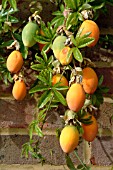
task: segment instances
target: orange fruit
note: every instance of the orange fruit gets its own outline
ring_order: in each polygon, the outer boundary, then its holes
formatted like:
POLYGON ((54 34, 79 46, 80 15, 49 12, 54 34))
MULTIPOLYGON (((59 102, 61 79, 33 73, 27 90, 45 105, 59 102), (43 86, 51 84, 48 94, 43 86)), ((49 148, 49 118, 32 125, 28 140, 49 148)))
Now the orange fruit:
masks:
POLYGON ((68 52, 69 52, 71 48, 67 46, 65 46, 61 51, 59 54, 59 58, 58 59, 62 65, 68 65, 72 60, 72 53, 68 58, 68 52))
POLYGON ((91 20, 87 20, 83 21, 83 22, 80 27, 80 28, 82 31, 80 35, 81 36, 82 36, 87 33, 90 32, 92 33, 88 36, 94 38, 94 41, 89 45, 88 46, 88 47, 92 47, 96 45, 99 39, 100 32, 99 29, 98 25, 93 21, 91 20))
POLYGON ((57 74, 53 76, 52 79, 52 85, 56 84, 56 83, 60 82, 60 86, 68 86, 69 85, 68 82, 69 81, 65 78, 66 77, 60 74, 57 74))
POLYGON ((60 136, 60 140, 59 138, 60 142, 60 145, 62 149, 65 153, 69 153, 73 151, 78 145, 79 141, 79 133, 77 129, 74 125, 69 125, 65 126, 62 130, 60 136))
POLYGON ((98 78, 96 72, 91 68, 89 67, 87 67, 83 69, 83 73, 82 84, 85 92, 89 94, 93 94, 96 90, 98 85, 98 78))
POLYGON ((12 91, 13 97, 17 100, 23 100, 26 95, 26 91, 27 93, 25 82, 22 80, 18 80, 16 81, 15 81, 12 91))
POLYGON ((77 83, 74 83, 74 85, 73 83, 67 92, 66 98, 67 104, 70 110, 77 112, 83 107, 85 100, 85 92, 81 84, 77 83))
POLYGON ((88 113, 85 117, 86 118, 87 118, 91 115, 92 116, 91 119, 92 123, 90 124, 83 124, 82 122, 83 131, 84 129, 83 137, 86 141, 91 142, 94 140, 98 132, 98 126, 96 118, 92 115, 88 113))
POLYGON ((15 73, 19 72, 23 64, 23 59, 22 55, 19 51, 15 50, 12 52, 11 53, 8 57, 6 63, 7 68, 11 73, 15 73))

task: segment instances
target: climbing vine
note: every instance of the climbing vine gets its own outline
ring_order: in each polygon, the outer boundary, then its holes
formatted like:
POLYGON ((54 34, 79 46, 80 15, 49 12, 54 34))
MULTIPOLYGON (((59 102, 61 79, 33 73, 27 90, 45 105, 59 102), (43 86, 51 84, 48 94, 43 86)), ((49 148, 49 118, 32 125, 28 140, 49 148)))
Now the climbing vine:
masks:
POLYGON ((2 0, 0 7, 0 80, 6 84, 12 83, 13 85, 12 94, 15 100, 24 100, 27 94, 35 98, 37 102, 38 113, 28 127, 29 133, 29 141, 22 146, 22 152, 21 156, 28 158, 30 153, 35 158, 39 159, 43 164, 46 160, 41 153, 39 142, 40 138, 44 137, 43 131, 43 127, 47 119, 47 115, 50 111, 59 109, 59 105, 63 107, 65 111, 59 116, 62 120, 62 129, 56 129, 56 136, 65 155, 67 167, 71 170, 75 170, 77 169, 88 170, 92 168, 83 162, 80 158, 77 152, 82 141, 92 142, 98 134, 98 124, 95 115, 103 101, 103 96, 108 92, 108 88, 103 85, 104 76, 98 77, 96 73, 95 66, 91 59, 87 58, 85 51, 92 48, 102 41, 111 41, 109 36, 104 37, 100 37, 100 30, 96 22, 99 16, 100 12, 106 13, 108 4, 113 6, 113 1, 77 0, 51 0, 50 3, 52 3, 57 7, 57 11, 53 11, 53 19, 47 22, 43 21, 40 15, 41 11, 47 9, 43 9, 40 2, 32 1, 29 6, 30 16, 22 22, 14 15, 19 13, 16 0, 2 0), (75 167, 70 157, 72 151, 81 163, 75 169, 75 167), (26 70, 31 70, 33 79, 28 83, 26 70), (39 138, 36 141, 33 137, 34 132, 39 138))

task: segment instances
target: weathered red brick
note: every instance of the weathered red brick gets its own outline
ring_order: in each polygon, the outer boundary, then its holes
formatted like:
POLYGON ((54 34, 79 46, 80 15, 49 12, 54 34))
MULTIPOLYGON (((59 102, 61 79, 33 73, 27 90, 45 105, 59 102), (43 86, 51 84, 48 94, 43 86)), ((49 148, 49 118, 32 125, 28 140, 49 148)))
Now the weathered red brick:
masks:
MULTIPOLYGON (((5 136, 1 136, 0 140, 1 146, 0 159, 0 163, 3 164, 35 164, 39 163, 39 160, 37 159, 35 159, 30 156, 29 157, 28 159, 24 158, 21 158, 21 153, 22 145, 27 142, 29 141, 29 137, 26 135, 10 135, 12 136, 5 135, 7 136, 3 135, 5 136)), ((40 144, 39 146, 42 154, 45 158, 46 159, 46 163, 51 164, 58 165, 65 164, 65 155, 61 149, 59 143, 58 138, 57 140, 56 136, 45 136, 44 138, 40 139, 40 144)), ((81 144, 78 151, 79 156, 83 159, 83 148, 82 144, 81 144)), ((74 154, 71 154, 72 161, 77 164, 79 163, 79 162, 75 156, 74 154)), ((37 138, 37 136, 33 136, 35 137, 36 140, 37 138)))
POLYGON ((5 98, 4 99, 0 99, 0 127, 4 128, 8 127, 12 128, 10 127, 15 127, 22 128, 27 127, 30 122, 32 121, 34 113, 36 112, 36 101, 32 98, 27 98, 26 96, 26 99, 22 101, 18 101, 5 98))
POLYGON ((95 161, 95 164, 98 165, 103 165, 107 166, 109 165, 113 165, 113 151, 112 153, 113 149, 113 137, 101 137, 99 138, 94 140, 94 142, 92 142, 92 156, 95 161))

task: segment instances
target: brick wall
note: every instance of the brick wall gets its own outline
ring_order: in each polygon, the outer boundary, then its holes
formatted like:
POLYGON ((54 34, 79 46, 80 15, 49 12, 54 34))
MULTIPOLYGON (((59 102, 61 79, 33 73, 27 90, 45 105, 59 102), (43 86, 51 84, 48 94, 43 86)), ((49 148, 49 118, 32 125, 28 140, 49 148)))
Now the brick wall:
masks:
MULTIPOLYGON (((45 137, 40 141, 42 154, 46 157, 46 165, 42 166, 40 165, 38 160, 31 157, 27 158, 29 159, 19 157, 21 154, 22 144, 28 141, 28 125, 33 119, 34 115, 38 112, 35 99, 30 97, 28 94, 24 101, 19 102, 14 100, 11 93, 12 87, 11 83, 7 88, 1 81, 0 86, 0 134, 1 132, 0 141, 0 170, 39 170, 59 170, 68 169, 65 165, 65 160, 64 155, 59 145, 59 143, 55 135, 55 128, 62 126, 61 120, 59 116, 59 112, 62 112, 62 107, 58 112, 54 111, 48 115, 48 121, 44 127, 44 131, 45 137)), ((104 99, 104 103, 102 104, 98 113, 97 114, 97 118, 99 125, 99 132, 97 137, 90 145, 85 141, 80 145, 78 150, 80 157, 85 161, 83 162, 92 164, 92 170, 112 170, 113 166, 113 121, 110 121, 110 118, 113 114, 113 98, 112 100, 113 92, 113 84, 112 86, 113 78, 113 52, 111 47, 111 50, 106 50, 101 47, 99 47, 87 52, 87 55, 91 57, 96 65, 96 70, 98 75, 104 75, 104 85, 108 86, 110 90, 108 94, 104 99)), ((111 8, 110 7, 108 17, 105 18, 106 23, 101 15, 101 20, 98 20, 101 29, 101 33, 104 34, 109 33, 113 34, 113 26, 111 20, 113 16, 111 8)), ((42 16, 45 20, 49 20, 52 17, 50 12, 55 10, 54 5, 49 3, 49 0, 40 0, 46 10, 42 12, 42 16)), ((19 17, 29 16, 28 7, 28 1, 18 1, 18 5, 20 9, 20 13, 19 17)), ((80 162, 71 154, 72 159, 76 166, 80 162)), ((34 137, 37 138, 37 137, 34 133, 34 137)))

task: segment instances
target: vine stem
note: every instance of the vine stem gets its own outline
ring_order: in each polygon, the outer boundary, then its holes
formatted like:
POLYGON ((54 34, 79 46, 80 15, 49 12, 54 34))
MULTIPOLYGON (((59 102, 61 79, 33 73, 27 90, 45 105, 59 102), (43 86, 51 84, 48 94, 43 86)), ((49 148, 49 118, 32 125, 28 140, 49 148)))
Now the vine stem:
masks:
POLYGON ((74 153, 77 158, 79 161, 83 166, 86 170, 89 170, 80 158, 76 150, 74 150, 74 153))

